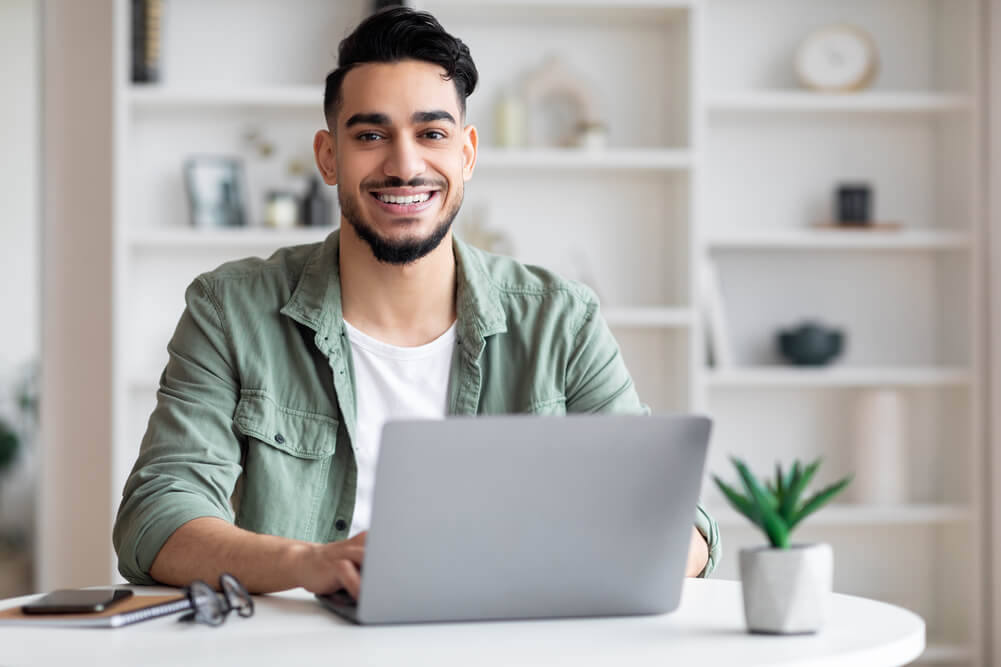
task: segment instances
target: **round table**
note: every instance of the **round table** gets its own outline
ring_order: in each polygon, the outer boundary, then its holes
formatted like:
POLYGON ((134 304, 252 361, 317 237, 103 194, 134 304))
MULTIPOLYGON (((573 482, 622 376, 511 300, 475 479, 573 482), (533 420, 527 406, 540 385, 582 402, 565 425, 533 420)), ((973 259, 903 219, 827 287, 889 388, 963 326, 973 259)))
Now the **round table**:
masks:
MULTIPOLYGON (((303 589, 255 598, 256 614, 247 620, 232 614, 220 628, 178 622, 176 615, 116 629, 0 627, 0 663, 24 665, 178 665, 193 666, 306 664, 447 666, 572 665, 576 667, 694 665, 702 667, 748 665, 823 667, 839 665, 898 666, 919 657, 925 646, 925 624, 919 616, 889 604, 834 593, 828 625, 817 635, 784 636, 752 635, 745 631, 739 581, 689 579, 685 581, 680 608, 671 614, 651 616, 357 627, 326 611, 303 589)), ((0 609, 21 604, 35 596, 0 601, 0 609)), ((171 589, 135 587, 137 594, 171 592, 171 589)))

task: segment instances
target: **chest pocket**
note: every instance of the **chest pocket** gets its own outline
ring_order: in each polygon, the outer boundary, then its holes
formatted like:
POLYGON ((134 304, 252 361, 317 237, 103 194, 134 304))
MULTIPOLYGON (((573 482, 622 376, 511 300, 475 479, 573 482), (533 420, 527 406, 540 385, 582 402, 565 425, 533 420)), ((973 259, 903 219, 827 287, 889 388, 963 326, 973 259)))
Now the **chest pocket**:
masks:
POLYGON ((235 428, 247 439, 241 491, 236 514, 237 524, 249 530, 297 539, 310 540, 314 537, 320 505, 329 484, 332 463, 337 444, 338 420, 328 416, 288 408, 277 404, 265 392, 258 390, 243 390, 234 417, 235 428))
POLYGON ((566 415, 566 399, 562 396, 534 402, 528 412, 535 415, 566 415))

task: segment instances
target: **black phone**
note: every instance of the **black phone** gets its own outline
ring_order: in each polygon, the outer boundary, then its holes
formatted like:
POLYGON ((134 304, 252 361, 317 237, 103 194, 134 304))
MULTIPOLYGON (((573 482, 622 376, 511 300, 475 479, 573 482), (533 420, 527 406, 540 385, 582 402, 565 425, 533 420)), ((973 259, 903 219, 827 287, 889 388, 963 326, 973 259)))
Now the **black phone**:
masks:
POLYGON ((113 605, 132 596, 134 591, 127 589, 115 589, 104 588, 100 589, 66 589, 54 591, 28 604, 22 606, 22 611, 27 614, 86 613, 102 612, 113 605))

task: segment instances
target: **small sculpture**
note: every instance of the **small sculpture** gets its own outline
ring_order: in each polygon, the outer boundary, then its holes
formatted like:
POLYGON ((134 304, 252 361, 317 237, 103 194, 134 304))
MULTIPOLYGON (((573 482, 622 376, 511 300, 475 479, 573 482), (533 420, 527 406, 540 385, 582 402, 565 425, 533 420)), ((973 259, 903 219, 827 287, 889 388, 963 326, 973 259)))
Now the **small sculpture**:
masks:
POLYGON ((597 105, 591 90, 582 78, 560 59, 550 55, 541 66, 526 77, 521 93, 529 111, 531 141, 532 145, 575 147, 581 146, 603 147, 606 125, 598 113, 597 105))

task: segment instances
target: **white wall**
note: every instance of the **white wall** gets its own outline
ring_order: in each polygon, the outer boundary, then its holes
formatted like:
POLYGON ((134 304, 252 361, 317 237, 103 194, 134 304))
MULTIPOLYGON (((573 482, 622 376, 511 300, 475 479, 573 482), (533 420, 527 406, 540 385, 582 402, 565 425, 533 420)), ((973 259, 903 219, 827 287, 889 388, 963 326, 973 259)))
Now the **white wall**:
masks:
POLYGON ((19 365, 37 356, 39 345, 39 303, 40 299, 39 252, 39 117, 38 82, 39 78, 37 0, 3 0, 0 5, 0 95, 5 100, 0 106, 0 185, 0 297, 5 325, 0 328, 0 383, 4 383, 11 366, 19 365))
POLYGON ((67 1, 41 0, 43 47, 43 281, 40 478, 36 572, 36 588, 44 589, 109 583, 108 563, 112 560, 111 531, 111 364, 112 76, 112 0, 67 1))

